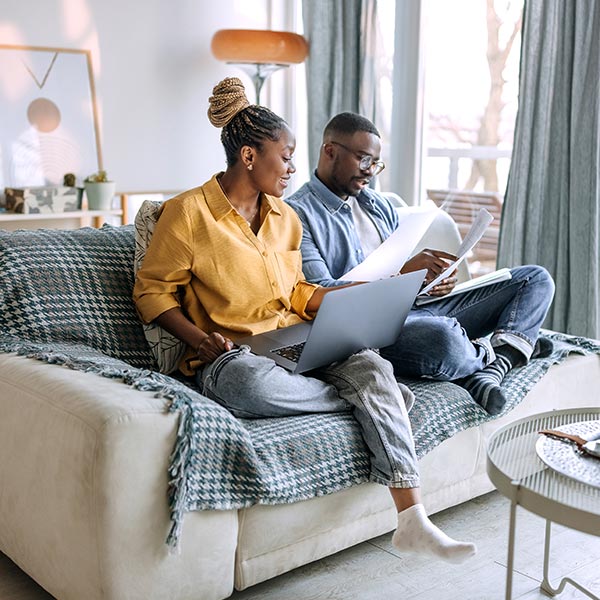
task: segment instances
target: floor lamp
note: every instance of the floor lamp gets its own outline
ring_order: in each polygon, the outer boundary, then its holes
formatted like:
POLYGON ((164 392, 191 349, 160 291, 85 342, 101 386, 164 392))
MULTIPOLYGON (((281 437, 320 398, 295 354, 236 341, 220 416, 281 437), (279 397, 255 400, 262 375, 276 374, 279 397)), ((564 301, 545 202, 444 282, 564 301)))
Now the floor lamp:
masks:
POLYGON ((303 62, 308 52, 308 43, 301 35, 289 32, 265 30, 222 29, 216 32, 213 36, 211 44, 211 51, 216 58, 243 69, 251 78, 255 87, 256 99, 256 104, 260 104, 260 91, 266 79, 274 72, 291 64, 297 64, 303 62))

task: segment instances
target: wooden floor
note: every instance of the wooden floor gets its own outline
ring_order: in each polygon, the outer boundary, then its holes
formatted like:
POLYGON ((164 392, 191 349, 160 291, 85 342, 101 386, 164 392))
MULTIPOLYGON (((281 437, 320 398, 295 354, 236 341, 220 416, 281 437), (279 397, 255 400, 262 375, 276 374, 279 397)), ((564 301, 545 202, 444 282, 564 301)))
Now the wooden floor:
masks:
MULTIPOLYGON (((495 492, 433 516, 432 520, 451 536, 478 543, 478 555, 466 564, 457 566, 400 555, 390 544, 391 534, 387 534, 243 591, 233 593, 231 600, 499 600, 505 599, 506 555, 509 505, 507 500, 495 492)), ((553 531, 550 575, 555 586, 564 575, 571 577, 600 597, 600 538, 587 535, 554 525, 553 531)), ((539 600, 549 598, 538 589, 542 575, 544 520, 518 508, 515 568, 513 591, 513 600, 539 600)), ((34 583, 7 558, 0 554, 0 600, 52 600, 51 596, 34 583)), ((557 598, 561 600, 585 600, 588 596, 568 585, 557 598)))

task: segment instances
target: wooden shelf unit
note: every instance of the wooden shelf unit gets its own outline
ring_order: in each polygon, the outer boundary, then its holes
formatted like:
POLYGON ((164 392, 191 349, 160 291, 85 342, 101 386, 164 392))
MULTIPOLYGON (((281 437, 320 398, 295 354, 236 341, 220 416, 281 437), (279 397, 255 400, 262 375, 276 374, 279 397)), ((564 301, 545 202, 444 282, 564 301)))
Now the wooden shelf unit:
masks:
POLYGON ((40 227, 57 228, 74 228, 86 226, 101 227, 107 217, 119 217, 120 225, 127 224, 127 206, 128 194, 118 194, 120 207, 107 210, 91 210, 83 209, 74 211, 51 213, 22 213, 0 212, 0 229, 28 229, 40 227))

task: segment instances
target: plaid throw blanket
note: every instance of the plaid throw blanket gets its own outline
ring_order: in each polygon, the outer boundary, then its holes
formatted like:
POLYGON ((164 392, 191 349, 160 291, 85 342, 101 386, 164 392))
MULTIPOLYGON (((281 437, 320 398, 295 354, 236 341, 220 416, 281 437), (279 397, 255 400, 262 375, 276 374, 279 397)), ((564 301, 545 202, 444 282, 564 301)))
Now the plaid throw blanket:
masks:
MULTIPOLYGON (((185 511, 205 509, 233 509, 258 504, 290 503, 331 493, 368 480, 369 460, 358 426, 350 414, 322 414, 274 419, 240 420, 178 379, 157 373, 132 301, 134 236, 133 227, 105 227, 100 230, 86 228, 74 231, 37 230, 16 232, 0 231, 0 352, 11 352, 73 369, 93 372, 141 390, 150 390, 165 399, 165 410, 181 414, 178 435, 171 459, 169 497, 172 525, 167 542, 176 547, 185 511)), ((453 434, 491 419, 461 388, 449 383, 420 381, 407 381, 417 398, 410 415, 417 453, 420 458, 453 434)), ((515 407, 552 364, 560 362, 571 352, 600 353, 599 342, 549 332, 555 346, 552 355, 511 372, 503 382, 509 399, 505 413, 515 407)))

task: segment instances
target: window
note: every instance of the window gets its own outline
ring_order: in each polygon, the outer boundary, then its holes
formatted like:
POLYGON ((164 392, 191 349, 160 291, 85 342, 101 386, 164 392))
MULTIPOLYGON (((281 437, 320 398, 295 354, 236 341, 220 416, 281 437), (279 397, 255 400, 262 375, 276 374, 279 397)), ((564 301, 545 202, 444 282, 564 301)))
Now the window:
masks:
POLYGON ((422 187, 421 197, 430 199, 447 210, 455 219, 464 233, 481 206, 486 208, 494 215, 494 221, 475 249, 469 265, 476 275, 495 270, 500 216, 509 167, 517 105, 521 18, 524 1, 490 0, 483 2, 476 0, 424 0, 423 5, 423 31, 425 75, 422 187))

